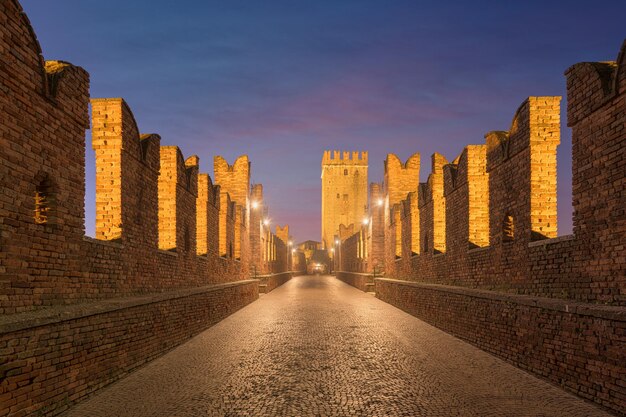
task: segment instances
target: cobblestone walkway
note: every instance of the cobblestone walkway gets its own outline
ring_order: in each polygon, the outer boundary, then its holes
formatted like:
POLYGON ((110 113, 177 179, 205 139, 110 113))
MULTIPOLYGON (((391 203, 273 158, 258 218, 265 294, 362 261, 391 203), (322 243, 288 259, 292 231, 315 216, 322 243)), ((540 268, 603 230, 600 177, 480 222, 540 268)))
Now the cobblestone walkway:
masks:
POLYGON ((188 342, 99 393, 67 414, 72 417, 107 416, 357 416, 609 416, 597 408, 411 316, 331 277, 302 276, 296 278, 192 339, 188 342))

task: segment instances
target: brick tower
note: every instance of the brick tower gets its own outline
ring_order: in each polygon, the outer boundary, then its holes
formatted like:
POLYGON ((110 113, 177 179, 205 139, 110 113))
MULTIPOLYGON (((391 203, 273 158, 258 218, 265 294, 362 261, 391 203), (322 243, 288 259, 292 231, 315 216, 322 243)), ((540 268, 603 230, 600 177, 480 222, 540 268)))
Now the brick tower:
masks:
POLYGON ((368 183, 368 152, 352 152, 324 151, 321 167, 322 195, 322 244, 325 249, 329 249, 333 246, 334 236, 339 234, 339 224, 347 226, 354 223, 356 231, 359 229, 367 213, 368 183))

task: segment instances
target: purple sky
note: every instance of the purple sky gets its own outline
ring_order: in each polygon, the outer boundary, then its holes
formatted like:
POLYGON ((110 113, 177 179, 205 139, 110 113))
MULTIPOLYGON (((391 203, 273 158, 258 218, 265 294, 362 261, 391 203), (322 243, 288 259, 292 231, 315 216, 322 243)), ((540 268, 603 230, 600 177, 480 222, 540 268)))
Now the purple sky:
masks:
MULTIPOLYGON (((422 182, 430 171, 430 155, 438 151, 452 161, 467 144, 484 143, 483 135, 489 130, 507 130, 517 106, 529 95, 565 95, 564 70, 576 62, 614 60, 625 35, 623 23, 626 7, 624 1, 459 2, 400 0, 267 1, 75 0, 55 1, 21 0, 39 38, 46 59, 62 59, 85 68, 90 73, 92 97, 124 97, 133 110, 142 133, 160 133, 163 145, 178 145, 186 156, 199 154, 202 171, 212 173, 213 155, 223 155, 231 164, 238 155, 246 153, 251 157, 253 182, 263 183, 272 221, 290 225, 296 241, 320 238, 320 161, 324 149, 368 150, 370 154, 370 182, 382 180, 384 156, 391 151, 404 160, 415 151, 422 153, 422 182)), ((558 158, 559 190, 559 235, 571 233, 571 142, 569 129, 563 126, 558 158)), ((86 224, 87 234, 94 234, 94 187, 93 154, 88 131, 86 224)), ((565 96, 561 119, 565 126, 565 96)))

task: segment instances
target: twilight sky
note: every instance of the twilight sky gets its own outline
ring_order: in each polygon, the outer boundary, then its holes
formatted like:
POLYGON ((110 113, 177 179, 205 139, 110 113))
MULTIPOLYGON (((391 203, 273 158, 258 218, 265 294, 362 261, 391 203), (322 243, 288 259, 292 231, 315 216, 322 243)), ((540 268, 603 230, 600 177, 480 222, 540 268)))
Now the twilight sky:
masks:
MULTIPOLYGON (((46 59, 61 59, 83 67, 91 74, 91 97, 123 97, 130 104, 142 133, 159 133, 164 145, 178 145, 186 157, 196 153, 201 158, 201 171, 212 173, 213 155, 223 155, 231 164, 238 155, 247 153, 252 161, 252 181, 263 184, 273 223, 289 224, 296 241, 320 238, 320 161, 324 149, 368 150, 370 155, 369 182, 382 181, 384 156, 391 151, 404 160, 414 152, 422 153, 421 181, 428 177, 431 153, 440 152, 452 161, 467 144, 484 144, 483 134, 491 130, 508 130, 516 108, 530 95, 563 95, 561 144, 558 157, 559 191, 559 235, 571 233, 571 135, 565 124, 565 69, 580 61, 614 60, 625 35, 622 16, 626 15, 626 3, 619 1, 466 1, 378 0, 182 1, 164 0, 21 0, 39 39, 46 59)), ((94 234, 94 164, 88 131, 86 226, 88 236, 94 234)))

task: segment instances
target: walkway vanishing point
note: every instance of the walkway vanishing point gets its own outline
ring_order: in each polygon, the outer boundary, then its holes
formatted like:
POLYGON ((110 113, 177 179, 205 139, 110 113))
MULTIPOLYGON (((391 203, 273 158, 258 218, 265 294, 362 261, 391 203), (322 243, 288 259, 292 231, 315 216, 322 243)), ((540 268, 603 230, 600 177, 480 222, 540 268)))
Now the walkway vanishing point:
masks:
POLYGON ((610 416, 605 412, 476 348, 330 276, 299 276, 124 379, 103 390, 67 413, 66 417, 143 416, 499 416, 610 416))

